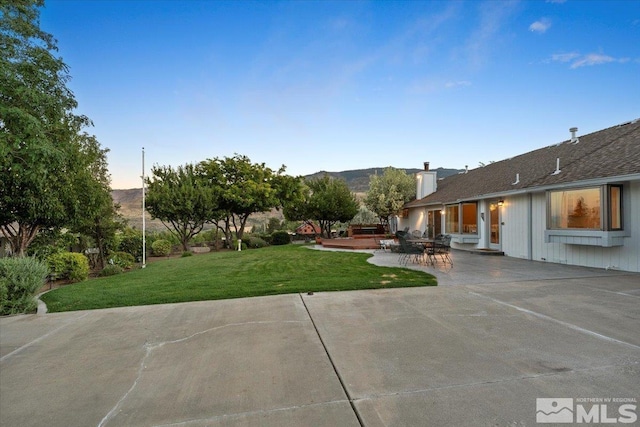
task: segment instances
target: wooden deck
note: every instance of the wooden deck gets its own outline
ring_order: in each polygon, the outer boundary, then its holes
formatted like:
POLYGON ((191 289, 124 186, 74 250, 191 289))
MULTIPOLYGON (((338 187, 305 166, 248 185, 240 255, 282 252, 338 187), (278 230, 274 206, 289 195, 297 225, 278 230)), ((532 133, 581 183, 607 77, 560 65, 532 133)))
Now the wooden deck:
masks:
POLYGON ((375 238, 363 238, 361 237, 356 239, 352 238, 322 239, 321 244, 324 247, 328 248, 349 249, 353 250, 366 249, 379 249, 380 245, 375 238))

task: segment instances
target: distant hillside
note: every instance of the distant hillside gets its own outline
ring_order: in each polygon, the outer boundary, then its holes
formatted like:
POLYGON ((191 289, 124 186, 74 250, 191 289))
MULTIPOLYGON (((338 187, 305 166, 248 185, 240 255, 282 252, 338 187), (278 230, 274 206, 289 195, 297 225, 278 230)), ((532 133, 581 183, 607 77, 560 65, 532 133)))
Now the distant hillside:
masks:
MULTIPOLYGON (((137 229, 142 229, 142 192, 140 187, 136 189, 112 190, 112 197, 115 203, 120 205, 120 214, 127 220, 128 225, 137 229)), ((249 227, 258 224, 266 223, 272 217, 277 217, 283 220, 283 214, 278 211, 274 210, 270 212, 253 214, 249 219, 248 223, 249 227)), ((146 230, 151 231, 164 231, 167 229, 160 220, 152 220, 149 213, 145 211, 145 222, 146 230)), ((204 229, 212 228, 212 225, 206 225, 204 229)))
MULTIPOLYGON (((137 229, 142 229, 142 191, 140 187, 136 189, 114 190, 111 192, 114 203, 119 204, 120 208, 119 213, 128 221, 128 225, 137 229)), ((152 220, 149 213, 145 212, 146 229, 160 231, 165 230, 164 225, 158 220, 152 220)))
MULTIPOLYGON (((140 229, 142 228, 142 220, 141 216, 142 208, 142 193, 140 188, 135 189, 112 190, 112 195, 114 202, 120 204, 120 212, 124 218, 128 220, 130 226, 140 229)), ((379 168, 374 168, 336 172, 328 172, 322 171, 303 177, 306 179, 313 179, 327 175, 345 180, 349 188, 355 193, 364 193, 368 191, 370 174, 371 175, 384 173, 384 166, 379 168)), ((159 220, 151 220, 151 216, 147 213, 145 214, 146 230, 164 230, 165 228, 159 220)), ((452 169, 438 168, 433 170, 436 170, 438 178, 442 178, 459 173, 464 170, 452 169)), ((251 219, 259 221, 263 216, 282 215, 280 212, 267 213, 252 215, 251 219)), ((422 170, 420 169, 404 169, 407 174, 414 174, 422 170)))

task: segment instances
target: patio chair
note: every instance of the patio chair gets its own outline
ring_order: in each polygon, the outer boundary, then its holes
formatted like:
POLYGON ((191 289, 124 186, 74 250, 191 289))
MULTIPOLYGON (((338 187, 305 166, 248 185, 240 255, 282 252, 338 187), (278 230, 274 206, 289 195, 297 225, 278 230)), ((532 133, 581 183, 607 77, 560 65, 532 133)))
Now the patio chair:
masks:
POLYGON ((401 254, 399 259, 399 263, 406 265, 412 260, 417 264, 424 256, 424 249, 420 246, 408 242, 404 235, 398 236, 400 244, 401 254))
POLYGON ((435 255, 439 255, 445 264, 448 263, 452 266, 454 265, 450 256, 451 246, 451 235, 444 235, 439 239, 434 240, 434 259, 435 255))
POLYGON ((395 234, 396 237, 399 238, 402 236, 406 238, 408 233, 408 231, 406 230, 397 230, 395 234))
POLYGON ((426 257, 428 265, 429 264, 433 266, 435 266, 436 262, 436 246, 435 242, 431 242, 431 243, 426 245, 424 249, 424 254, 426 257))

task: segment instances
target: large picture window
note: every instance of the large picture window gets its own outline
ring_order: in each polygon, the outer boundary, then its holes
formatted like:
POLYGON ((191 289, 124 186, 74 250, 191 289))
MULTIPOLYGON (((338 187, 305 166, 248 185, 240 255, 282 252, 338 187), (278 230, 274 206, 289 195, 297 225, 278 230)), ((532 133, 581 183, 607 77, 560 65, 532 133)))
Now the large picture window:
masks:
POLYGON ((477 224, 478 220, 477 207, 477 203, 473 202, 474 203, 461 203, 459 204, 446 206, 445 232, 453 234, 477 234, 478 227, 477 224))
POLYGON ((603 186, 578 189, 553 191, 548 192, 549 224, 549 229, 572 229, 611 230, 622 229, 622 186, 603 186))

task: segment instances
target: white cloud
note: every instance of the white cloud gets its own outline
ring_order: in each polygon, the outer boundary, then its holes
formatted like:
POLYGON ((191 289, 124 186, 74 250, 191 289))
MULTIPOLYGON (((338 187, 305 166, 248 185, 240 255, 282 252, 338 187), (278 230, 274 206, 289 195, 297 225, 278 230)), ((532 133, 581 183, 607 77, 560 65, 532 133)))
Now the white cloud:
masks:
POLYGON ((570 68, 574 69, 586 66, 600 65, 614 62, 621 63, 626 63, 632 60, 628 57, 616 58, 600 53, 581 54, 576 52, 567 53, 553 54, 548 62, 552 62, 571 63, 570 68))
POLYGON ((602 54, 598 54, 592 53, 593 54, 588 54, 581 57, 575 61, 571 64, 571 68, 578 68, 584 66, 590 66, 603 64, 613 62, 617 60, 612 57, 607 55, 602 54))
POLYGON ((534 22, 529 26, 529 30, 533 32, 541 33, 545 33, 551 26, 551 22, 548 18, 543 18, 539 20, 534 22))

